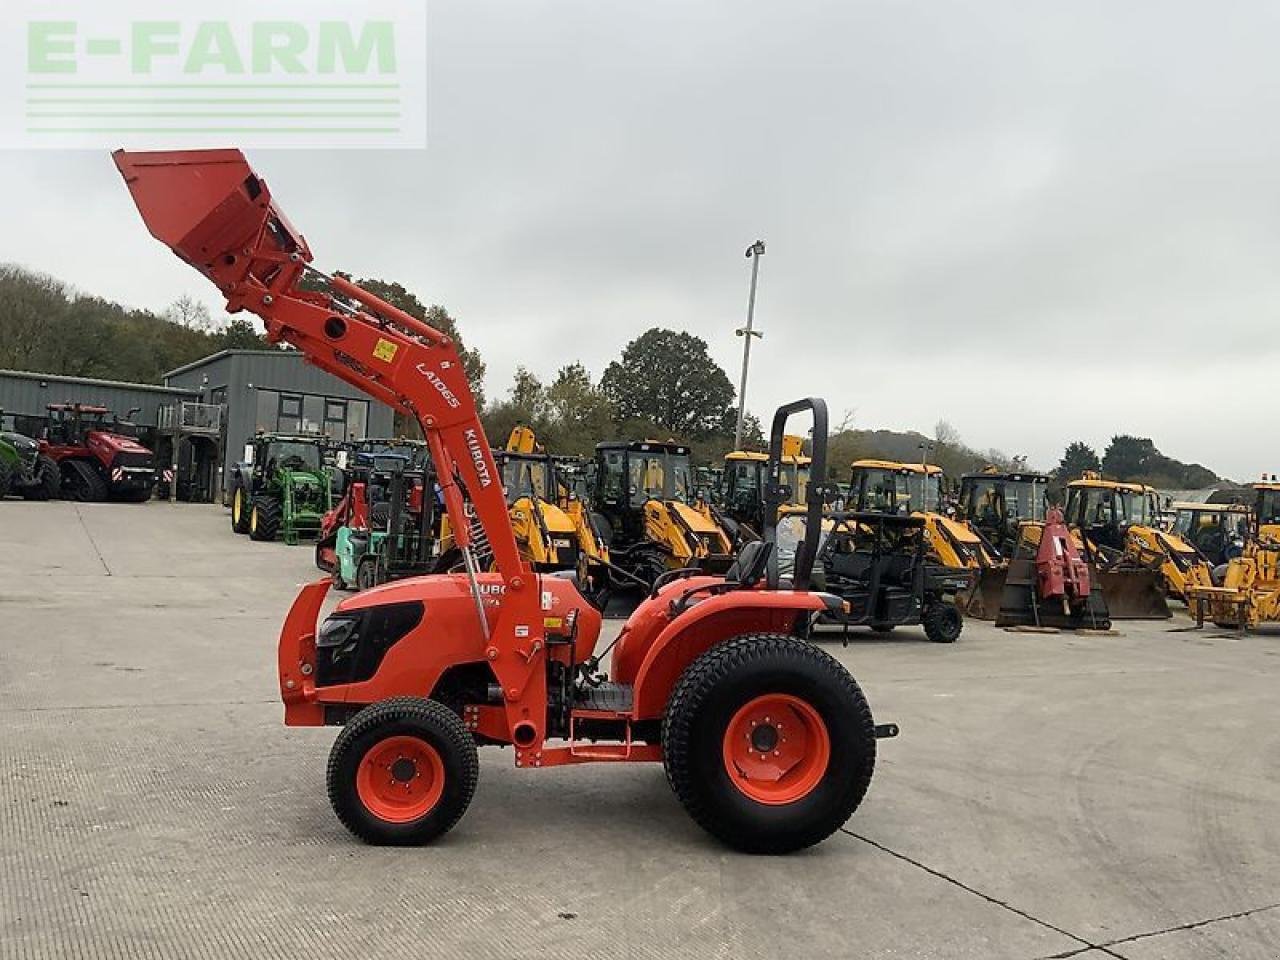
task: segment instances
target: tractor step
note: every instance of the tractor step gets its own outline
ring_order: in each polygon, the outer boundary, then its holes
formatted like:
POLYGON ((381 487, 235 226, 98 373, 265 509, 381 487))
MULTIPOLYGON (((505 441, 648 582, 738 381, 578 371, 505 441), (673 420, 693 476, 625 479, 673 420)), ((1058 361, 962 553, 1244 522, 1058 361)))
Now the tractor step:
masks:
POLYGON ((574 705, 574 709, 614 713, 626 713, 631 710, 633 703, 633 686, 628 684, 603 683, 597 686, 585 686, 579 690, 574 705))

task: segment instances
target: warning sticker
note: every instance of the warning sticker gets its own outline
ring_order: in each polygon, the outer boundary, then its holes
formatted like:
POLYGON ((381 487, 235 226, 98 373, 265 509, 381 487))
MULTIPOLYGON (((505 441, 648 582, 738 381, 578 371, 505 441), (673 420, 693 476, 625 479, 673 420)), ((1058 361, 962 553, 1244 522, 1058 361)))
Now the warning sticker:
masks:
POLYGON ((379 338, 373 350, 373 356, 377 359, 389 363, 393 360, 398 350, 398 344, 385 339, 379 338))
POLYGON ((514 631, 516 638, 526 638, 530 635, 530 631, 528 625, 516 625, 514 631))

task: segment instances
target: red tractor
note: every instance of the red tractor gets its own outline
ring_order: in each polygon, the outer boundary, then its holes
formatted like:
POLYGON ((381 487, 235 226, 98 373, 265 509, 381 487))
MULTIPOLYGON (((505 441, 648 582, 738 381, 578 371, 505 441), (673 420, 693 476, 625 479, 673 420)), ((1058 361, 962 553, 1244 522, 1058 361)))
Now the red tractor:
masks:
MULTIPOLYGON (((317 621, 331 578, 304 586, 285 620, 278 647, 279 684, 288 726, 342 725, 328 762, 328 795, 339 820, 367 843, 418 844, 447 832, 472 800, 479 773, 477 745, 511 746, 515 767, 528 771, 579 763, 662 763, 677 799, 700 825, 729 845, 751 852, 781 853, 816 844, 837 830, 860 804, 872 778, 878 736, 892 736, 895 726, 876 727, 863 693, 843 665, 808 639, 817 616, 843 608, 840 598, 808 588, 829 484, 809 484, 807 529, 788 580, 779 579, 772 530, 745 548, 724 577, 691 569, 666 572, 620 631, 606 676, 597 643, 602 617, 578 589, 573 573, 539 574, 520 556, 499 474, 453 339, 339 276, 327 277, 310 267, 311 251, 237 149, 163 153, 116 152, 115 160, 151 233, 220 288, 231 312, 250 310, 264 319, 270 340, 291 343, 313 363, 421 423, 465 572, 423 576, 389 583, 346 599, 322 623, 317 621), (480 573, 476 557, 481 550, 492 557, 493 572, 480 573)), ((826 407, 807 399, 779 409, 773 423, 767 517, 790 495, 781 473, 781 440, 789 415, 810 409, 814 422, 813 477, 826 477, 826 407)))
POLYGON ((48 418, 40 443, 40 451, 58 464, 61 476, 61 496, 65 499, 87 502, 112 499, 141 503, 151 498, 155 477, 154 455, 151 451, 120 431, 121 425, 105 407, 70 403, 48 404, 48 418))

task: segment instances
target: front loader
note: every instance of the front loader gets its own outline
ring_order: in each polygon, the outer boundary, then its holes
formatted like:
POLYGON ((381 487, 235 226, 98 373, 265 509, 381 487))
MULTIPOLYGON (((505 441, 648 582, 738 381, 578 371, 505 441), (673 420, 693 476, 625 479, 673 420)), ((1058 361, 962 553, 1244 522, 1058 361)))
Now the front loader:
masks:
MULTIPOLYGON (((805 638, 817 614, 843 607, 839 598, 810 589, 823 497, 809 495, 809 530, 786 590, 769 567, 773 531, 744 551, 725 576, 674 570, 633 613, 613 646, 608 674, 601 671, 600 615, 579 591, 572 575, 541 575, 520 556, 499 474, 454 340, 345 279, 316 272, 307 242, 274 205, 269 188, 236 150, 114 154, 148 230, 223 291, 229 311, 251 310, 263 319, 269 340, 290 343, 312 363, 420 422, 430 450, 441 497, 455 532, 464 572, 407 579, 347 598, 322 622, 317 622, 330 579, 303 587, 279 636, 278 674, 286 725, 342 725, 328 762, 328 794, 338 818, 357 836, 372 843, 421 844, 442 835, 462 817, 477 786, 477 744, 510 745, 516 766, 525 771, 578 763, 662 762, 677 799, 701 826, 731 846, 751 852, 782 853, 815 844, 839 829, 863 799, 873 773, 877 735, 893 735, 895 727, 876 728, 862 691, 840 663, 805 638), (480 572, 473 549, 480 536, 493 556, 493 572, 480 572)), ((779 409, 772 424, 771 486, 779 488, 782 434, 791 415, 811 410, 814 422, 814 470, 825 475, 827 416, 823 402, 806 399, 779 409)))

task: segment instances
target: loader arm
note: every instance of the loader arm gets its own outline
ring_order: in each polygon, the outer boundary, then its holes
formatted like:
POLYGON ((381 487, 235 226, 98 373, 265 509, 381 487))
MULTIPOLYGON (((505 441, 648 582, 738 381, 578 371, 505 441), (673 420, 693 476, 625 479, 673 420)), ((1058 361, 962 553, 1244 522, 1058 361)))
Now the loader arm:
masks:
MULTIPOLYGON (((116 151, 115 161, 151 234, 220 288, 229 313, 248 311, 263 319, 269 341, 294 345, 311 363, 420 422, 434 465, 453 532, 466 557, 470 557, 473 521, 466 508, 468 499, 492 554, 494 567, 516 609, 499 619, 493 643, 504 654, 516 648, 513 624, 532 625, 538 636, 521 633, 523 646, 541 641, 536 582, 518 550, 498 473, 455 342, 448 336, 341 277, 329 277, 309 266, 312 254, 304 238, 275 205, 266 182, 256 175, 239 149, 162 152, 116 151)), ((482 629, 487 629, 473 570, 472 582, 482 629)))

